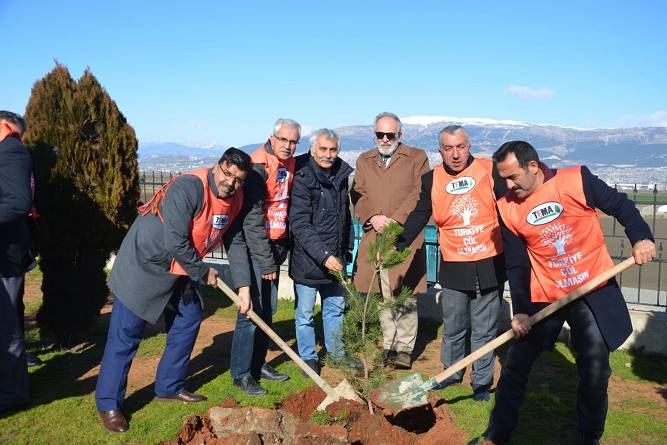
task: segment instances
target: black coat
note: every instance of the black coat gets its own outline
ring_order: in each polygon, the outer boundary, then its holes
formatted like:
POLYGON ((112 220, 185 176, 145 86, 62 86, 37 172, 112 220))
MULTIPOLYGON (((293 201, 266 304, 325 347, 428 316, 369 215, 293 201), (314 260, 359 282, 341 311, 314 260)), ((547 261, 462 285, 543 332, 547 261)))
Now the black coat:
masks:
POLYGON ((31 179, 32 169, 32 161, 30 151, 16 138, 10 135, 0 142, 0 277, 9 277, 22 276, 33 262, 32 251, 32 236, 30 232, 27 215, 32 205, 31 179))
POLYGON ((333 255, 345 262, 351 247, 351 216, 349 206, 348 179, 353 170, 347 163, 338 158, 331 170, 331 176, 317 165, 308 153, 297 157, 297 166, 304 165, 296 172, 291 192, 289 215, 290 227, 293 243, 289 264, 289 276, 297 283, 312 286, 331 283, 334 279, 324 265, 328 257, 333 255))

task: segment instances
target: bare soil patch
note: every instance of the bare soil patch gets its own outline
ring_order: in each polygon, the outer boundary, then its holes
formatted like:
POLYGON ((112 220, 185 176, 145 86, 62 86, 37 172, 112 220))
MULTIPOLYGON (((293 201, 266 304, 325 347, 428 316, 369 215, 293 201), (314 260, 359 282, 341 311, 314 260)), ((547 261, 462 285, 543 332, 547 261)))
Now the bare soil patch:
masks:
POLYGON ((292 395, 276 410, 252 407, 234 407, 227 402, 222 410, 214 407, 209 410, 209 415, 204 417, 188 416, 175 441, 163 442, 164 445, 222 444, 241 443, 281 444, 304 443, 315 445, 325 445, 354 443, 359 445, 384 443, 395 445, 457 445, 465 443, 467 434, 457 428, 451 415, 442 400, 435 397, 430 400, 428 405, 395 415, 386 415, 378 410, 372 416, 365 405, 346 400, 336 402, 327 407, 326 412, 335 420, 326 424, 317 424, 307 421, 326 395, 316 387, 292 395))

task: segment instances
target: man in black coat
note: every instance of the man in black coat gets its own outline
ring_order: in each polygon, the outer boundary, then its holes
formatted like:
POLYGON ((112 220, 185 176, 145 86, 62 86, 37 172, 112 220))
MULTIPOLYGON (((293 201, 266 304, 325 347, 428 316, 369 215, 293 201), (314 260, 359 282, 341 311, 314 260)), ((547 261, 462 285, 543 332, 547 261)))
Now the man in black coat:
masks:
POLYGON ((34 260, 31 254, 32 239, 29 228, 27 216, 32 206, 32 192, 31 188, 32 162, 29 150, 23 145, 21 138, 26 129, 24 120, 17 114, 6 111, 0 111, 0 413, 12 408, 26 404, 29 398, 28 377, 25 346, 22 327, 22 321, 19 316, 24 282, 24 275, 34 260))
POLYGON ((350 248, 351 217, 349 208, 348 181, 352 168, 338 157, 339 149, 339 136, 333 131, 325 128, 315 132, 311 139, 311 152, 297 157, 297 166, 304 165, 296 174, 292 188, 289 218, 293 244, 289 266, 289 275, 294 280, 296 302, 295 315, 296 332, 299 354, 309 366, 319 373, 319 363, 315 345, 313 311, 317 292, 321 298, 325 345, 328 353, 340 358, 343 354, 340 333, 345 305, 344 290, 331 273, 342 271, 350 248))

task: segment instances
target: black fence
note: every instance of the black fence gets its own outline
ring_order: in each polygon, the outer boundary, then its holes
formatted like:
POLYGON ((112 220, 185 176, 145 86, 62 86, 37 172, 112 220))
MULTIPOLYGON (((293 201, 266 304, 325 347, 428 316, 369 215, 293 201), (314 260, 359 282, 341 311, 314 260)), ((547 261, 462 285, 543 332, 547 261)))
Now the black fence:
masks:
MULTIPOLYGON (((667 262, 664 252, 664 247, 667 242, 667 190, 661 189, 656 185, 649 187, 635 185, 631 187, 617 186, 616 188, 626 194, 636 205, 651 228, 655 238, 657 257, 649 264, 626 271, 617 278, 629 306, 634 309, 662 312, 667 312, 667 277, 662 270, 667 262)), ((600 219, 606 243, 611 256, 617 263, 631 255, 632 248, 621 226, 616 219, 600 213, 600 219)), ((147 202, 157 190, 178 172, 140 171, 141 202, 147 202)), ((426 227, 427 264, 428 280, 432 284, 438 280, 439 252, 434 227, 426 227)), ((224 253, 220 251, 209 253, 209 257, 216 259, 225 259, 224 253)))

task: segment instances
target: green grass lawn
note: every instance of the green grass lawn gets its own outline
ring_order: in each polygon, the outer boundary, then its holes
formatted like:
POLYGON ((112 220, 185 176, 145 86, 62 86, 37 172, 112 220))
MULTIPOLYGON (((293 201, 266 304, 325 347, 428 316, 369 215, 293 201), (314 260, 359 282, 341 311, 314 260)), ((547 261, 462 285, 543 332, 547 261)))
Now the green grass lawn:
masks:
MULTIPOLYGON (((209 403, 190 405, 154 402, 152 382, 127 397, 126 408, 130 415, 131 430, 127 433, 114 435, 106 432, 98 420, 94 399, 95 373, 90 372, 100 361, 109 317, 102 316, 91 334, 89 342, 73 350, 58 351, 40 347, 36 328, 27 333, 28 348, 43 360, 44 364, 30 370, 33 399, 30 408, 0 415, 0 444, 154 444, 162 440, 174 439, 186 416, 193 414, 205 414, 208 406, 233 397, 243 405, 274 406, 287 396, 312 384, 290 361, 281 363, 277 369, 290 375, 291 379, 285 383, 263 382, 269 390, 269 395, 259 398, 247 397, 233 387, 228 367, 220 364, 223 359, 219 351, 208 352, 209 347, 193 359, 192 365, 196 370, 188 381, 188 387, 209 397, 209 403)), ((622 385, 645 385, 646 391, 623 395, 623 400, 611 400, 604 443, 617 444, 667 444, 667 425, 664 399, 667 395, 667 359, 622 351, 613 352, 611 361, 615 379, 620 379, 622 385), (651 393, 657 385, 663 385, 662 401, 651 393)), ((559 343, 554 351, 542 355, 530 377, 530 388, 522 408, 518 427, 512 444, 574 444, 576 421, 575 406, 577 375, 572 352, 565 344, 559 343)), ((471 388, 455 384, 441 392, 459 427, 468 432, 470 440, 484 432, 492 404, 473 402, 471 388)), ((205 316, 233 319, 236 311, 229 301, 221 297, 219 292, 209 291, 206 296, 205 316)), ((148 330, 138 352, 138 358, 160 357, 166 337, 156 329, 148 330)), ((283 337, 290 340, 294 339, 293 302, 281 301, 275 319, 277 327, 283 337)))

